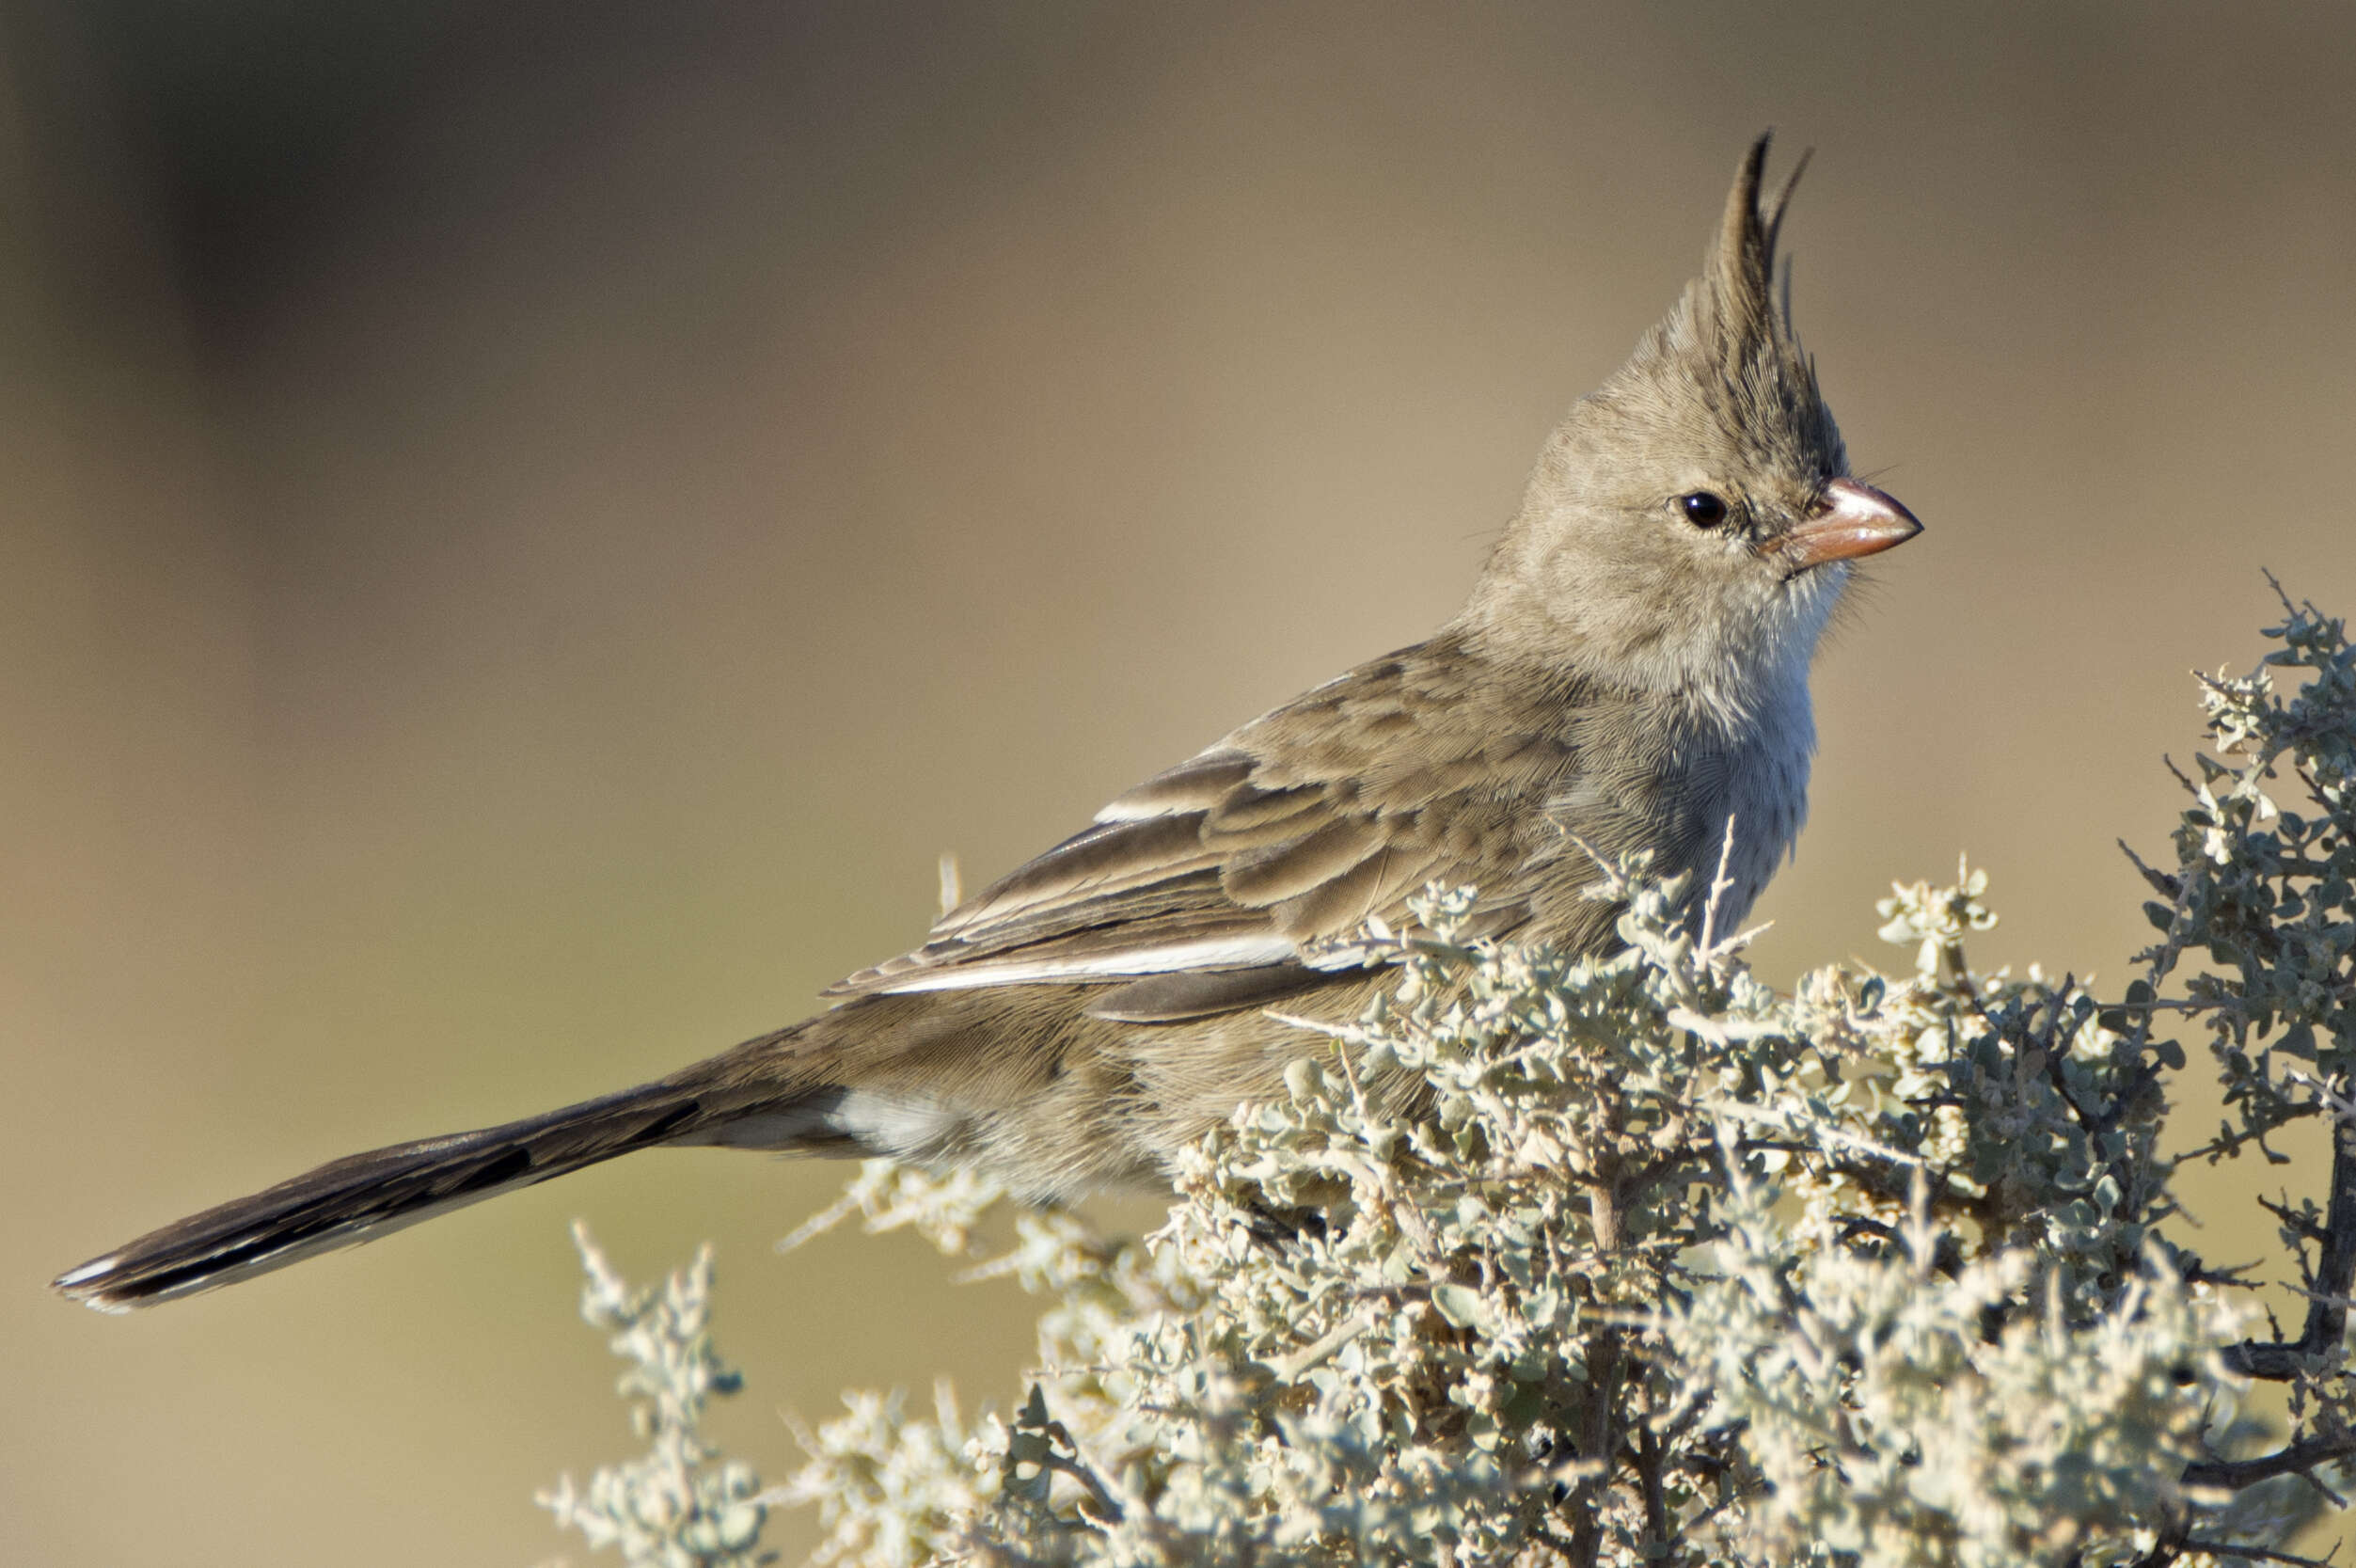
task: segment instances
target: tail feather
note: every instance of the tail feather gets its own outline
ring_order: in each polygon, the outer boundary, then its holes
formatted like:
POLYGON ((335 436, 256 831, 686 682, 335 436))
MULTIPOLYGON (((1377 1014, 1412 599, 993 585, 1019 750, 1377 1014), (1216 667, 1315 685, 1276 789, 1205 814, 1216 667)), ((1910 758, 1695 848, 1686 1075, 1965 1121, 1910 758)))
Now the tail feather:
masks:
POLYGON ((665 1080, 495 1128, 402 1144, 335 1161, 292 1180, 173 1223, 60 1275, 53 1286, 67 1296, 101 1310, 121 1311, 203 1291, 385 1234, 436 1214, 653 1145, 691 1139, 709 1113, 693 1089, 665 1080))

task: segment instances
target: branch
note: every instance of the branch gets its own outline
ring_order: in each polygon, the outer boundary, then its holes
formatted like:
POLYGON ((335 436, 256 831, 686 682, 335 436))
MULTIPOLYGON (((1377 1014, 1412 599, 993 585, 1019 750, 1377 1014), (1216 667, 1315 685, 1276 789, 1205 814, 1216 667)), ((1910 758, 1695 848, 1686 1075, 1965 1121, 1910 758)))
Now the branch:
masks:
POLYGON ((2356 1456, 2356 1433, 2332 1437, 2309 1438, 2265 1456, 2246 1461, 2208 1461, 2189 1465, 2182 1478, 2188 1486, 2238 1490, 2280 1475, 2302 1473, 2335 1460, 2356 1456))
POLYGON ((2312 1360, 2338 1351, 2345 1342, 2351 1284, 2356 1284, 2356 1120, 2335 1114, 2330 1198, 2316 1266, 2307 1287, 2309 1306, 2302 1332, 2298 1341, 2247 1342, 2226 1349, 2223 1359, 2228 1368, 2246 1376, 2268 1381, 2291 1381, 2312 1360))
POLYGON ((2294 1555, 2266 1548, 2189 1538, 2182 1544, 2185 1551, 2220 1557, 2293 1565, 2297 1568, 2332 1568, 2328 1559, 2318 1559, 2294 1555))
POLYGON ((1067 1475, 1083 1488, 1097 1506, 1101 1522, 1107 1525, 1117 1525, 1125 1519, 1125 1512, 1092 1468, 1082 1461, 1056 1453, 1051 1449, 1041 1461, 1044 1469, 1067 1475))

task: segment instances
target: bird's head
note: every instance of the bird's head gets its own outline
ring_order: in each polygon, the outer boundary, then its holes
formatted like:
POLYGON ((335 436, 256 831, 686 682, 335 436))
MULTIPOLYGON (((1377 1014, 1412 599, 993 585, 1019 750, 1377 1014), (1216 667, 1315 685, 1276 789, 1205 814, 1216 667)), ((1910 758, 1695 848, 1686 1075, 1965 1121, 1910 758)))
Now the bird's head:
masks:
POLYGON ((1898 502, 1850 477, 1842 440, 1789 318, 1789 270, 1778 297, 1776 248, 1780 222, 1805 158, 1769 199, 1761 184, 1769 140, 1762 135, 1744 159, 1702 272, 1616 374, 1573 408, 1542 454, 1519 513, 1501 537, 1465 614, 1468 629, 1501 654, 1536 658, 1622 683, 1690 690, 1740 708, 1763 682, 1804 669, 1856 559, 1901 544, 1921 527, 1898 502))

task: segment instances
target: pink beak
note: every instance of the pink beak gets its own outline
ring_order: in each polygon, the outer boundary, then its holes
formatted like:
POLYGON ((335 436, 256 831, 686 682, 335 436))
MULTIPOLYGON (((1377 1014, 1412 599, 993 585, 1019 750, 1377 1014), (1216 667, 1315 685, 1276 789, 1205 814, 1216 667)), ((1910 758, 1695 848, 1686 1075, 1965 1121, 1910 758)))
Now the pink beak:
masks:
POLYGON ((1768 547, 1787 561, 1795 573, 1834 562, 1865 557, 1900 545, 1921 531, 1922 526, 1905 506, 1879 490, 1847 478, 1833 480, 1826 486, 1822 500, 1810 516, 1786 531, 1768 547))

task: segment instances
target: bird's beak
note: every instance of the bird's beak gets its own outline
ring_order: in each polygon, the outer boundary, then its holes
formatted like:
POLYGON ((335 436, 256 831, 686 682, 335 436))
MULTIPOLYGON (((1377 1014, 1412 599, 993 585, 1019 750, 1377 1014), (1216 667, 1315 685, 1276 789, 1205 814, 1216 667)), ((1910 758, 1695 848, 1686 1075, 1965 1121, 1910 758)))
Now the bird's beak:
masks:
POLYGON ((1833 562, 1864 557, 1900 545, 1921 531, 1922 526, 1905 507, 1876 488, 1842 477, 1829 482, 1812 514, 1773 541, 1769 547, 1787 563, 1794 574, 1833 562))

